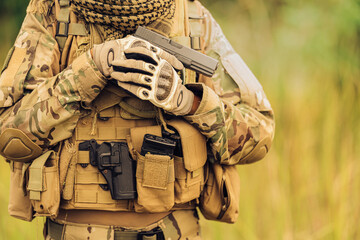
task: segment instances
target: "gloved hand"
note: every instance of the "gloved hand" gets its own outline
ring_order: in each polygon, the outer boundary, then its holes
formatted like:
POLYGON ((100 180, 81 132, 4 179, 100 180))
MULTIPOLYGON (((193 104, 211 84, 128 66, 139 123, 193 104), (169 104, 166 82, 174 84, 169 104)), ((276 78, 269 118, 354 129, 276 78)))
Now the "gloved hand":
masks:
POLYGON ((194 98, 194 94, 183 85, 181 80, 174 68, 180 70, 184 67, 181 62, 177 60, 174 56, 153 45, 146 41, 131 37, 136 40, 131 44, 127 44, 122 57, 115 55, 115 59, 111 63, 113 68, 110 72, 111 77, 118 81, 118 85, 132 93, 143 100, 148 100, 156 106, 161 108, 175 115, 185 115, 189 113, 192 107, 194 98))
POLYGON ((114 40, 102 43, 103 44, 94 45, 93 50, 93 59, 98 68, 105 77, 110 77, 110 73, 112 70, 112 64, 111 64, 114 59, 125 59, 124 54, 123 52, 126 47, 130 42, 131 44, 130 39, 123 38, 125 39, 114 40))
MULTIPOLYGON (((112 70, 112 62, 115 60, 126 59, 124 52, 126 49, 139 47, 152 50, 157 52, 157 57, 162 58, 168 61, 171 65, 177 69, 182 69, 183 67, 182 63, 178 61, 175 57, 160 49, 152 45, 148 42, 130 35, 121 39, 108 41, 98 45, 94 45, 93 52, 93 58, 95 63, 104 76, 109 77, 112 70)), ((146 59, 148 52, 144 53, 143 49, 139 49, 138 53, 135 51, 133 55, 138 55, 146 59)))

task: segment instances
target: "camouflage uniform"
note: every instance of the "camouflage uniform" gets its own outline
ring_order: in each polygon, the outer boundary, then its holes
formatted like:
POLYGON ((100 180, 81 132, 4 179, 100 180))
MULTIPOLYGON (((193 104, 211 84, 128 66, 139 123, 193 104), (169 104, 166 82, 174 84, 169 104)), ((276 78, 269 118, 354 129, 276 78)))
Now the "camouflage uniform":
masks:
MULTIPOLYGON (((47 11, 34 11, 29 8, 19 34, 5 64, 0 77, 0 133, 8 128, 16 128, 21 130, 45 151, 60 142, 71 137, 79 119, 90 114, 91 104, 108 82, 98 69, 91 56, 90 51, 86 51, 90 46, 89 39, 81 37, 74 37, 71 47, 72 51, 61 53, 54 37, 55 33, 55 25, 54 5, 52 1, 47 1, 48 7, 47 11), (65 66, 61 66, 60 62, 66 62, 65 66)), ((189 85, 190 90, 197 91, 202 91, 202 100, 195 114, 184 116, 186 120, 196 127, 207 139, 216 162, 229 165, 246 163, 243 159, 253 150, 257 143, 266 138, 273 139, 274 127, 273 111, 263 91, 261 86, 241 58, 237 55, 208 11, 204 7, 204 29, 205 53, 219 60, 220 64, 212 79, 203 79, 204 87, 194 84, 189 85)), ((166 226, 178 226, 176 218, 182 211, 172 213, 158 223, 160 225, 167 221, 172 222, 166 226)), ((198 226, 195 231, 198 236, 198 226)), ((180 230, 176 229, 181 237, 180 230)))

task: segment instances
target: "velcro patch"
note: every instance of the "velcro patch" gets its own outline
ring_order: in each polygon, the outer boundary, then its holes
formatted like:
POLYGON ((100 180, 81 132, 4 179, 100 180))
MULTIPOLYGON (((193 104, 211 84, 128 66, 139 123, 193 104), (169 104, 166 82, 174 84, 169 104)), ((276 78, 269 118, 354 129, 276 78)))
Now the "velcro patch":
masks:
POLYGON ((156 155, 146 154, 145 158, 144 171, 142 187, 147 187, 161 189, 166 189, 167 187, 169 177, 169 173, 170 165, 171 160, 169 156, 162 156, 156 155))

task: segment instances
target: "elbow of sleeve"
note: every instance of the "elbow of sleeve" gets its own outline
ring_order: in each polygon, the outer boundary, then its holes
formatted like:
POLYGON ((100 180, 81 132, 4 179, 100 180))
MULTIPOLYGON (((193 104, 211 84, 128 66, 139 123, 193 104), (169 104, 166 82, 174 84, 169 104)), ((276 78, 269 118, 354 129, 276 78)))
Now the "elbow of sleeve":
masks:
POLYGON ((25 133, 20 130, 12 128, 8 128, 1 133, 0 138, 0 155, 9 160, 20 162, 28 162, 36 158, 42 154, 42 149, 29 138, 25 133))
POLYGON ((268 136, 266 136, 266 137, 259 141, 255 146, 245 157, 241 158, 240 163, 241 164, 248 164, 256 162, 264 158, 267 153, 269 152, 272 142, 272 137, 268 136))
POLYGON ((274 132, 275 128, 273 120, 271 124, 267 127, 266 135, 265 133, 262 138, 257 142, 252 150, 246 155, 242 158, 240 160, 240 164, 248 164, 256 162, 264 158, 269 151, 271 147, 274 136, 274 132))

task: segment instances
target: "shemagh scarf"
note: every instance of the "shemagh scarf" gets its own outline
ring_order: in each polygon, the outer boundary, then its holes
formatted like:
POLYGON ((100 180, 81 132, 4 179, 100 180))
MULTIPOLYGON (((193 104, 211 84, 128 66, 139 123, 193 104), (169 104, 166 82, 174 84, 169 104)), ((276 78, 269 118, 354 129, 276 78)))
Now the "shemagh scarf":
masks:
POLYGON ((166 28, 170 28, 171 22, 170 20, 173 18, 175 10, 175 0, 71 0, 73 8, 79 17, 90 23, 103 25, 104 31, 108 37, 106 38, 114 39, 121 38, 129 34, 134 33, 138 26, 154 25, 162 25, 166 28))

